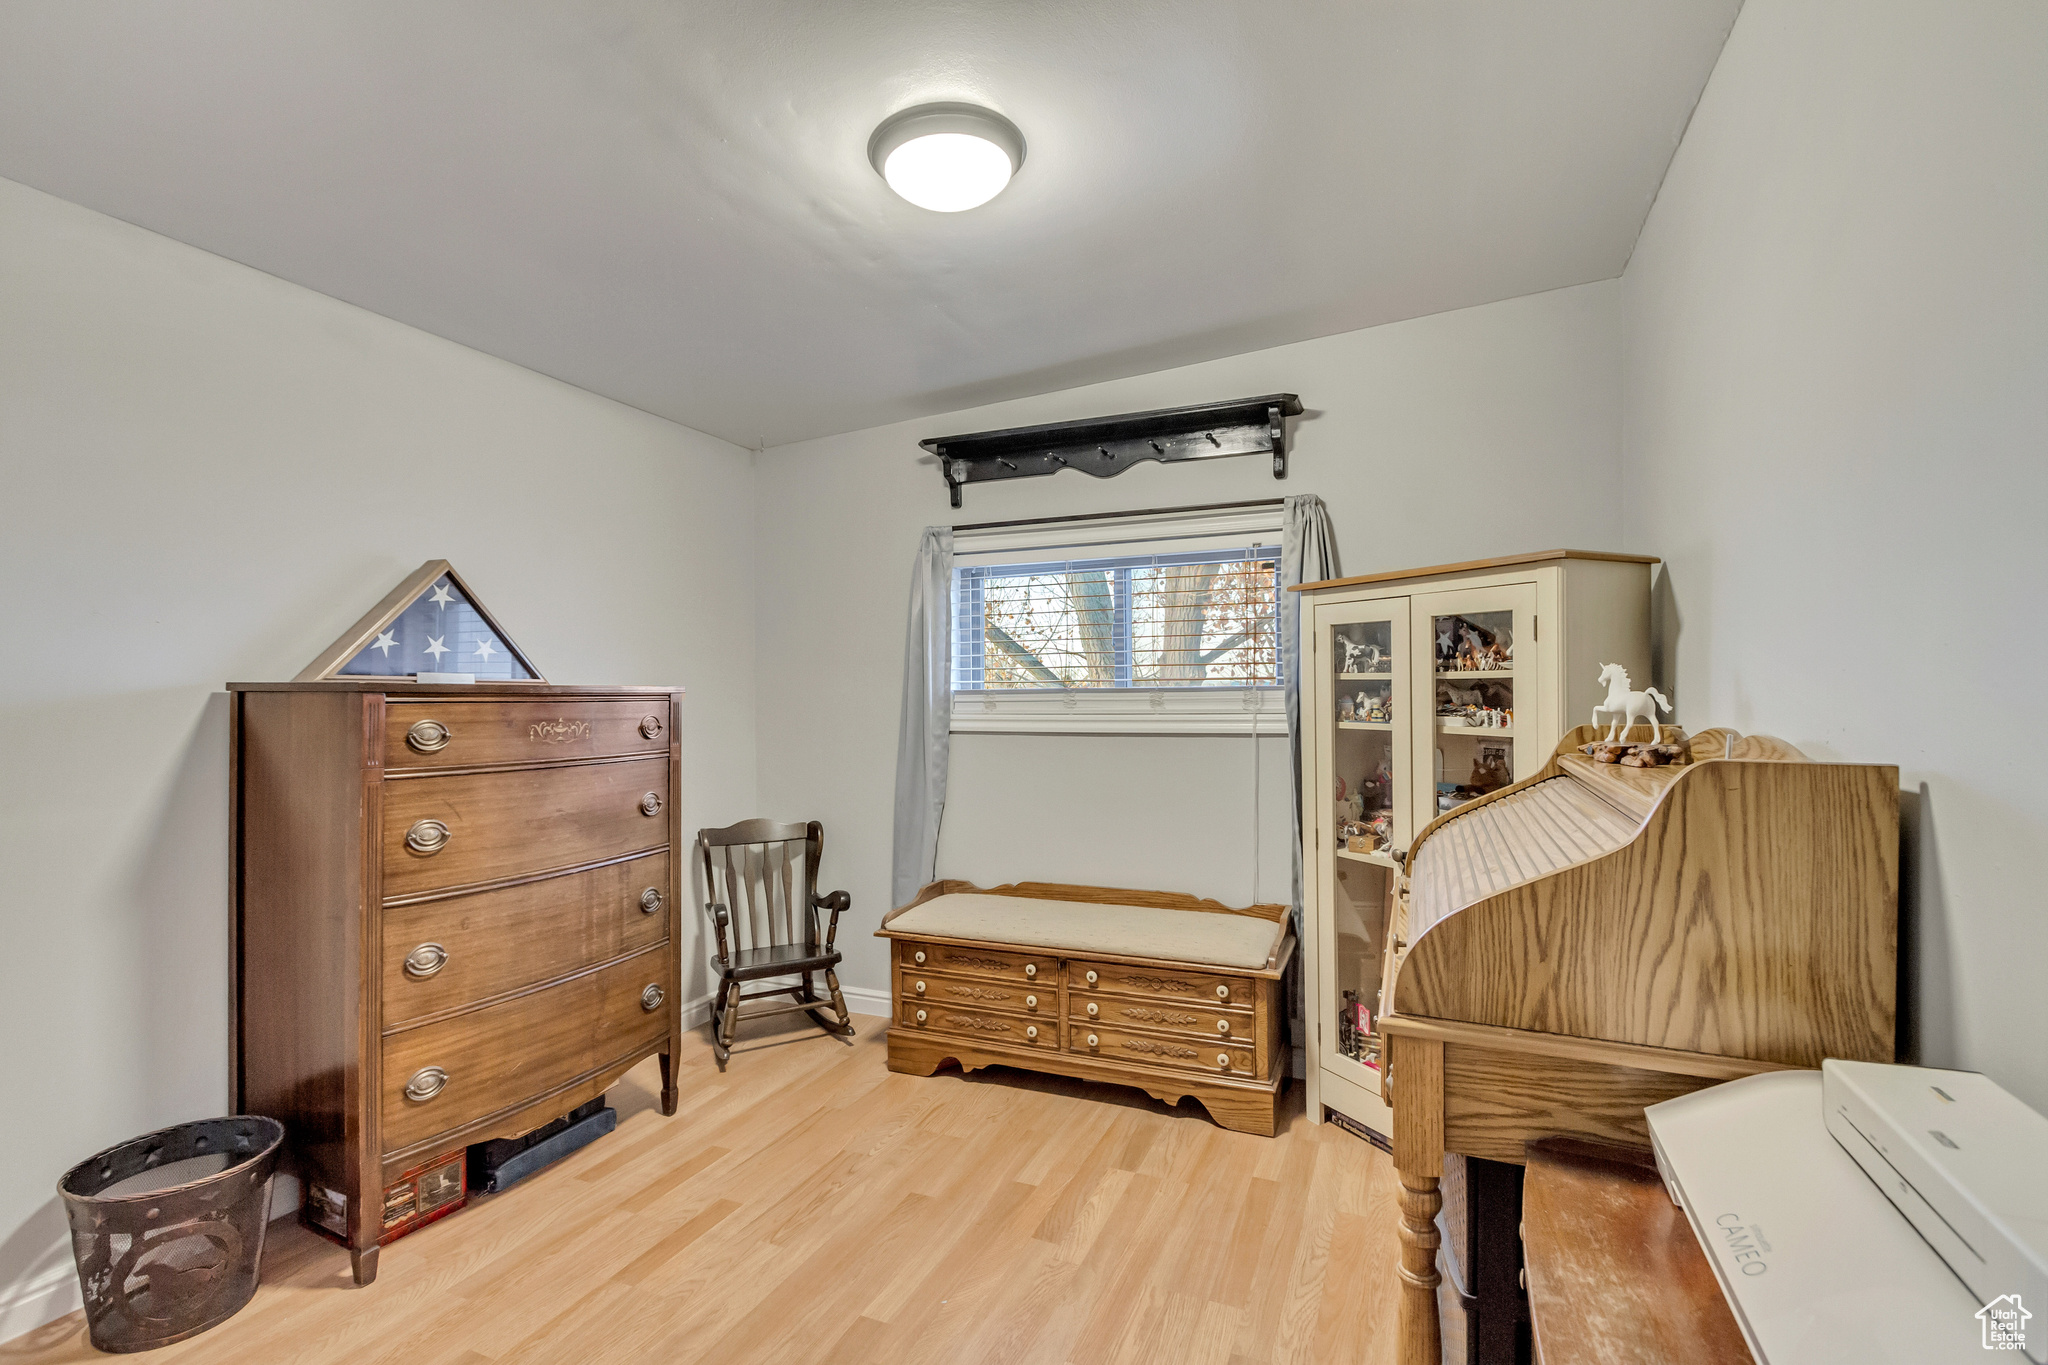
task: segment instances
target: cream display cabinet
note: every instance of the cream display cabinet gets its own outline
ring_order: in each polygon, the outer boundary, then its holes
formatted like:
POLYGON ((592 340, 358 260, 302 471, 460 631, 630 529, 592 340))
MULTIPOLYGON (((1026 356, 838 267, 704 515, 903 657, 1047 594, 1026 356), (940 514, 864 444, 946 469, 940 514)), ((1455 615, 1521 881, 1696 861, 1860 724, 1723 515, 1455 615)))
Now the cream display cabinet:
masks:
POLYGON ((1655 559, 1568 550, 1301 584, 1303 693, 1304 992, 1308 1112, 1317 1123, 1333 1112, 1383 1139, 1391 1135, 1391 1115, 1381 1099, 1378 1023, 1392 920, 1394 871, 1417 834, 1443 811, 1537 771, 1569 728, 1586 722, 1607 693, 1599 678, 1603 664, 1622 664, 1638 689, 1650 685, 1650 575, 1655 559))

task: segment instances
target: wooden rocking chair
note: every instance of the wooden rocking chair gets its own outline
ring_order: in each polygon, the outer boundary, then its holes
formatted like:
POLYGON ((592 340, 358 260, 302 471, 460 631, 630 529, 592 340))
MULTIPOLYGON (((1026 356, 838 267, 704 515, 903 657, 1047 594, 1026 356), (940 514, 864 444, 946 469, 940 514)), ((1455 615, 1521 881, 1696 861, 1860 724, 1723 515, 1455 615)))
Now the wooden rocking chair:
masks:
POLYGON ((834 947, 839 916, 850 907, 850 896, 843 889, 820 898, 816 890, 823 829, 818 822, 782 824, 755 818, 721 829, 700 830, 697 839, 716 939, 719 984, 712 1006, 713 1046, 721 1070, 729 1058, 738 1021, 803 1011, 828 1032, 851 1040, 855 1032, 834 970, 843 957, 834 947), (743 982, 800 976, 800 982, 745 994, 743 982), (742 1001, 792 996, 795 1002, 742 1012, 742 1001), (822 971, 835 1020, 820 1012, 826 1003, 815 992, 814 975, 822 971), (829 910, 831 918, 820 936, 819 913, 829 910), (802 861, 802 889, 798 893, 796 865, 802 861))

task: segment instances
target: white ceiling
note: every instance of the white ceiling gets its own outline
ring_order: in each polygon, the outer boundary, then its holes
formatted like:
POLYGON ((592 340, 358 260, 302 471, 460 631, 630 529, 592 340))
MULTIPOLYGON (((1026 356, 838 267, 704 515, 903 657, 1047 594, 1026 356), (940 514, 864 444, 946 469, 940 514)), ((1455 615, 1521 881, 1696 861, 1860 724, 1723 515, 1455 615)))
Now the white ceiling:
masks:
POLYGON ((1740 0, 353 0, 10 0, 0 7, 0 174, 595 391, 749 446, 849 430, 1619 275, 1740 0), (1011 116, 1030 142, 1024 170, 995 202, 961 215, 934 215, 896 199, 864 160, 871 129, 892 110, 937 99, 977 101, 1011 116))

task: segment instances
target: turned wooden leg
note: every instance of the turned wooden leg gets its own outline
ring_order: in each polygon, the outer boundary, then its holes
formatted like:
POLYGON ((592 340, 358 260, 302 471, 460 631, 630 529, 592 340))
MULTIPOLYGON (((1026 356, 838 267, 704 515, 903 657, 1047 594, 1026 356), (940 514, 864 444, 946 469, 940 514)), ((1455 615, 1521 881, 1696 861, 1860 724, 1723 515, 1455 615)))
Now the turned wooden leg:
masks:
POLYGON ((670 1052, 659 1053, 661 1080, 660 1108, 663 1116, 674 1116, 678 1110, 679 1100, 679 1089, 676 1077, 677 1068, 674 1054, 670 1052))
POLYGON ((376 1279, 380 1247, 374 1245, 364 1249, 350 1249, 352 1275, 354 1284, 359 1287, 368 1286, 376 1279))
POLYGON ((1399 1317, 1400 1365, 1439 1365, 1442 1352, 1438 1292, 1441 1276, 1437 1266, 1441 1236, 1434 1219, 1443 1205, 1437 1177, 1398 1172, 1401 1186, 1400 1266, 1401 1294, 1399 1317))

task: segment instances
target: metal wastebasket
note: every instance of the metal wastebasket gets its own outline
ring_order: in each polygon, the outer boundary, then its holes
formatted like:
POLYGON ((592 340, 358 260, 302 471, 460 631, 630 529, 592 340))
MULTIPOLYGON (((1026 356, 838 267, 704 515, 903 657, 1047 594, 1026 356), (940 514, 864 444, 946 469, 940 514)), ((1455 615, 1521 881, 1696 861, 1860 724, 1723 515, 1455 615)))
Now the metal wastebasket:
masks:
POLYGON ((135 1352, 174 1343, 217 1325, 245 1306, 257 1287, 273 1178, 284 1133, 283 1124, 268 1117, 238 1116, 175 1125, 114 1146, 71 1168, 58 1183, 68 1218, 92 1345, 105 1352, 135 1352), (134 1179, 193 1159, 195 1175, 179 1181, 181 1171, 164 1169, 166 1184, 134 1179))

